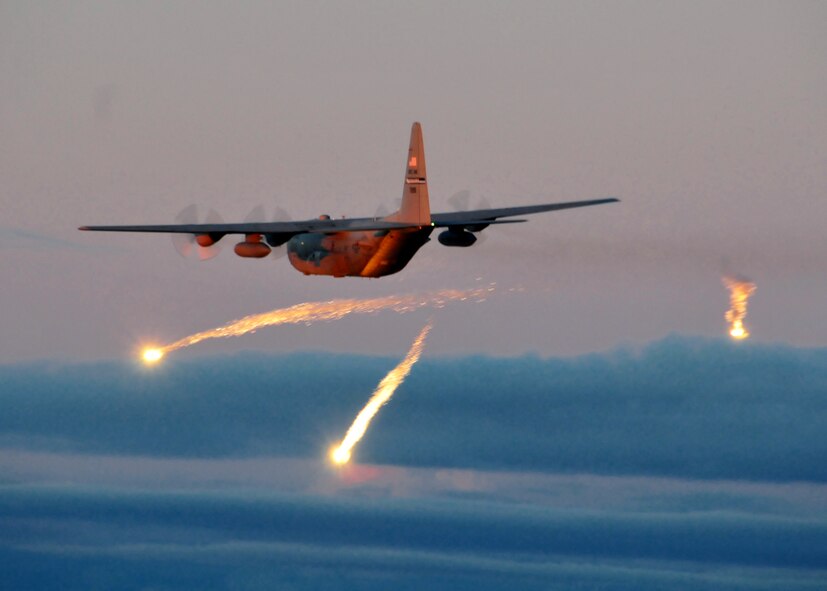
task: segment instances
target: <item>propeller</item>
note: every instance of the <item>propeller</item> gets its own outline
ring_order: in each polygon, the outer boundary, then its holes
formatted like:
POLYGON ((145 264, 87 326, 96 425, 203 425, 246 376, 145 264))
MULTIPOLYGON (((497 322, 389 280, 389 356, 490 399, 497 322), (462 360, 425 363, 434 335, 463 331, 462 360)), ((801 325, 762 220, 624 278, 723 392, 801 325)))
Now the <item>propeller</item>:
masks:
POLYGON ((481 197, 474 199, 473 207, 471 207, 471 200, 472 202, 470 191, 466 190, 463 190, 456 193, 447 199, 447 202, 457 211, 464 211, 490 208, 490 203, 485 197, 481 197))
POLYGON ((378 206, 375 212, 374 217, 378 219, 385 218, 393 212, 398 211, 401 206, 401 198, 393 201, 389 201, 388 203, 383 203, 378 206))
MULTIPOLYGON (((268 220, 264 206, 260 204, 251 210, 244 220, 246 223, 271 221, 274 222, 285 222, 293 220, 288 212, 282 208, 277 206, 268 220)), ((286 243, 272 245, 265 235, 265 239, 271 247, 271 253, 269 256, 274 259, 278 259, 284 257, 287 253, 286 243)))
MULTIPOLYGON (((463 190, 454 194, 447 199, 447 203, 456 211, 465 211, 481 209, 489 209, 491 206, 489 201, 484 197, 474 198, 473 201, 469 190, 463 190)), ((483 244, 488 236, 480 230, 475 230, 472 228, 467 228, 468 231, 474 232, 477 239, 476 244, 483 244)))
MULTIPOLYGON (((196 251, 200 260, 208 260, 218 255, 222 247, 208 235, 182 234, 171 234, 173 245, 181 256, 188 258, 196 251)), ((201 223, 197 204, 192 204, 181 210, 175 218, 175 223, 184 225, 201 223)), ((223 223, 221 216, 211 208, 204 219, 204 223, 213 224, 223 223)))

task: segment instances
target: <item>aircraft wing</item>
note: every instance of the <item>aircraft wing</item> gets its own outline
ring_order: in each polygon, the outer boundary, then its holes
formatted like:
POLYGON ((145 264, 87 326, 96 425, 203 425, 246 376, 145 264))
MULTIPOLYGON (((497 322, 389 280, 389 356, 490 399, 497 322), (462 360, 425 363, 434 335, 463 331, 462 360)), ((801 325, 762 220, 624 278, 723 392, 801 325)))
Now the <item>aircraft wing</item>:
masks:
POLYGON ((292 235, 303 233, 332 233, 354 231, 383 231, 416 227, 406 223, 390 222, 372 218, 354 218, 352 219, 314 219, 301 221, 279 222, 212 223, 198 224, 136 225, 82 226, 78 230, 89 231, 169 233, 226 235, 231 234, 269 234, 292 235))
POLYGON ((543 212, 582 207, 615 202, 620 201, 615 198, 605 198, 603 199, 543 204, 505 208, 486 209, 454 212, 448 213, 435 213, 431 215, 432 225, 436 227, 467 226, 475 226, 489 224, 514 223, 526 220, 498 220, 498 218, 506 218, 543 212))
MULTIPOLYGON (((369 231, 385 231, 421 227, 407 223, 398 223, 375 218, 312 219, 302 221, 186 224, 83 226, 78 229, 86 231, 127 232, 205 234, 220 236, 231 234, 256 234, 290 236, 302 233, 327 233, 369 231)), ((512 219, 498 219, 543 212, 617 202, 617 198, 607 198, 594 200, 543 204, 505 208, 486 209, 432 214, 431 218, 433 227, 474 226, 493 224, 516 223, 526 220, 512 219)))

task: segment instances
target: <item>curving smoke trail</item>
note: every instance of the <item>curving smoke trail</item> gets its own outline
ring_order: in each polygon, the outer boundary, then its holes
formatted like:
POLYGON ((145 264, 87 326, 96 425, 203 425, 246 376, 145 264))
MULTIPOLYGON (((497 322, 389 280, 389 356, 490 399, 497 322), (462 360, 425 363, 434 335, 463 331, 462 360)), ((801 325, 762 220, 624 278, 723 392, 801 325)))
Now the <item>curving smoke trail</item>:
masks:
POLYGON ((724 284, 730 292, 730 307, 724 316, 730 327, 729 334, 736 339, 745 339, 751 335, 744 326, 743 321, 747 314, 747 305, 749 298, 756 289, 756 284, 745 279, 739 279, 729 276, 724 276, 722 280, 724 284))
POLYGON ((359 442, 366 432, 371 421, 383 405, 387 403, 398 387, 409 374, 412 367, 419 359, 427 336, 432 327, 432 321, 429 321, 423 328, 413 343, 405 358, 385 376, 366 405, 359 413, 347 432, 341 443, 330 451, 330 459, 337 464, 345 464, 350 460, 353 447, 359 442))
POLYGON ((151 347, 143 350, 142 355, 145 362, 150 364, 160 361, 167 353, 193 345, 207 339, 237 337, 267 326, 337 320, 352 314, 365 314, 389 309, 401 313, 407 312, 426 307, 440 307, 451 301, 464 301, 472 298, 481 300, 495 288, 489 287, 466 290, 444 290, 422 294, 399 295, 368 299, 344 299, 321 302, 308 302, 260 314, 250 315, 217 328, 206 330, 183 338, 168 345, 151 347))

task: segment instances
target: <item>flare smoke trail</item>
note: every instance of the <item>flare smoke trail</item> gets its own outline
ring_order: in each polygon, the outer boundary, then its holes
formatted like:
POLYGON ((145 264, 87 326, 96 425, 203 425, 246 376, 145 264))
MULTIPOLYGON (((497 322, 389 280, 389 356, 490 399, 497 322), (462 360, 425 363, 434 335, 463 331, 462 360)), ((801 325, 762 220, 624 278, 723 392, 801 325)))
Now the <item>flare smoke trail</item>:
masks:
POLYGON ((352 449, 365 434, 371 421, 383 405, 387 403, 397 388, 409 374, 412 367, 419 359, 427 336, 432 327, 432 321, 429 321, 423 328, 413 343, 405 358, 385 376, 366 405, 359 413, 347 432, 342 442, 331 450, 330 455, 331 460, 337 464, 345 464, 350 460, 352 449))
POLYGON ((724 284, 730 292, 730 308, 724 316, 730 327, 729 334, 736 339, 745 339, 751 335, 744 326, 743 321, 747 314, 747 305, 749 298, 756 288, 755 284, 745 279, 738 279, 728 276, 724 276, 722 280, 724 284))
POLYGON ((167 353, 213 338, 237 337, 267 326, 337 320, 351 314, 365 314, 390 309, 400 313, 408 312, 427 306, 440 307, 451 301, 463 301, 473 298, 480 300, 493 290, 492 286, 467 290, 443 290, 419 295, 413 294, 367 299, 345 299, 322 302, 308 302, 260 314, 250 315, 220 327, 196 333, 167 345, 150 347, 142 351, 143 360, 149 364, 159 362, 167 353))

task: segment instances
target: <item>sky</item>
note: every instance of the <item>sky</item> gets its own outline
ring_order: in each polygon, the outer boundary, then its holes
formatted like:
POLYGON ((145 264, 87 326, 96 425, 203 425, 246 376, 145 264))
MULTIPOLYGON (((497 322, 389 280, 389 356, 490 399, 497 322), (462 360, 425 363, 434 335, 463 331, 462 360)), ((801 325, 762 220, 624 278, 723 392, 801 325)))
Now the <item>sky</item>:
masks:
POLYGON ((124 589, 820 589, 827 578, 827 437, 827 329, 822 313, 827 296, 827 165, 827 6, 819 2, 146 2, 0 2, 0 511, 0 588, 124 589), (393 208, 401 193, 411 122, 423 123, 432 211, 450 211, 449 197, 463 190, 494 207, 610 197, 621 203, 536 215, 525 225, 487 228, 484 243, 464 250, 428 243, 401 273, 376 280, 303 276, 283 260, 245 260, 225 251, 206 263, 179 257, 167 236, 78 233, 81 225, 170 223, 190 203, 238 222, 259 205, 302 219, 324 215, 358 217, 393 208), (486 289, 486 296, 401 314, 389 309, 339 320, 264 328, 242 337, 200 342, 147 369, 136 360, 141 345, 169 343, 248 315, 308 302, 430 293, 445 289, 486 289), (325 458, 385 374, 403 358, 417 332, 432 322, 422 358, 357 446, 352 464, 335 470, 325 458), (726 337, 727 273, 756 283, 746 320, 751 339, 735 343, 726 337))
MULTIPOLYGON (((186 3, 0 3, 0 177, 0 263, 2 304, 0 358, 11 361, 51 358, 89 360, 126 354, 140 338, 167 342, 248 314, 308 301, 393 294, 497 282, 501 294, 451 315, 431 337, 431 354, 573 355, 661 338, 673 332, 720 335, 728 299, 720 275, 731 271, 757 283, 749 318, 756 340, 811 346, 827 344, 827 324, 817 321, 827 294, 825 254, 827 98, 827 9, 818 2, 672 3, 418 3, 415 9, 403 3, 186 3), (241 221, 256 205, 284 208, 295 219, 328 215, 369 216, 399 199, 411 121, 423 124, 433 211, 451 210, 447 198, 463 189, 498 206, 617 196, 622 203, 539 215, 515 228, 488 228, 486 244, 467 249, 443 247, 433 239, 401 274, 377 280, 302 276, 285 260, 241 260, 229 250, 205 263, 180 258, 165 236, 80 234, 78 225, 170 223, 189 203, 218 210, 227 221, 241 221)), ((396 318, 401 333, 385 330, 384 320, 359 323, 360 339, 349 322, 222 344, 221 351, 254 348, 271 351, 306 349, 373 354, 403 350, 419 319, 396 318)))

